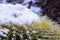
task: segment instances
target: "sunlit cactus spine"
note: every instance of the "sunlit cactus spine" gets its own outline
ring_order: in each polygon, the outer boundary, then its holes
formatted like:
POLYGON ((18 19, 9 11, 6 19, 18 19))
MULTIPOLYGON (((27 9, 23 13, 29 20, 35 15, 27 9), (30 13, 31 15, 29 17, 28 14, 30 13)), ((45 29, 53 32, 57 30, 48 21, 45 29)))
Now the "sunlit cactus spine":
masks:
POLYGON ((1 40, 59 40, 60 38, 60 30, 59 25, 54 22, 50 21, 52 20, 46 19, 42 17, 41 19, 40 17, 40 21, 42 21, 38 23, 34 22, 30 25, 24 25, 22 26, 14 24, 10 23, 12 24, 6 24, 0 25, 0 28, 5 28, 9 29, 9 31, 7 35, 7 37, 0 37, 1 40))

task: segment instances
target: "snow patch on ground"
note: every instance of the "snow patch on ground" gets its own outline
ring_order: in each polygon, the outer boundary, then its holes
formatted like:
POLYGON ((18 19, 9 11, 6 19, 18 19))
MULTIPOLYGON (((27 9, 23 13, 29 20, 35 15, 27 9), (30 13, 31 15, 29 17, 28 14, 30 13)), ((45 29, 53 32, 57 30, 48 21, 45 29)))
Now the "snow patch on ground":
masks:
POLYGON ((28 24, 28 25, 32 23, 33 21, 38 22, 40 21, 38 20, 40 20, 38 15, 30 10, 24 6, 20 4, 13 5, 11 4, 0 4, 0 24, 9 24, 11 22, 15 24, 23 25, 24 24, 28 24))

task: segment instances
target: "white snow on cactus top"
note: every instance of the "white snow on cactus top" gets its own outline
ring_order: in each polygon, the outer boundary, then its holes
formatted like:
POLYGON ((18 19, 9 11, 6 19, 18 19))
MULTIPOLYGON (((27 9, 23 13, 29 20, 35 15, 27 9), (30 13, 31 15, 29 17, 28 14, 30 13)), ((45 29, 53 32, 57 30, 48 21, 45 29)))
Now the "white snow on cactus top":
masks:
POLYGON ((0 24, 9 24, 11 22, 15 24, 23 25, 24 24, 28 24, 28 25, 32 23, 33 21, 38 22, 39 22, 39 18, 37 14, 34 13, 30 10, 24 6, 20 4, 13 5, 11 4, 0 4, 0 24))

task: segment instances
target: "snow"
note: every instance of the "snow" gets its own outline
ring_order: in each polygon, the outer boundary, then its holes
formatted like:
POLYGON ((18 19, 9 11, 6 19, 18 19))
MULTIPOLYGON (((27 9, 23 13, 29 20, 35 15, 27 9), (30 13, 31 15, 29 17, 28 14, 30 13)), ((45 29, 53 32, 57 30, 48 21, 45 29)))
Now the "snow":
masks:
POLYGON ((37 33, 36 30, 33 30, 32 33, 37 33))
POLYGON ((31 1, 34 3, 38 0, 24 0, 23 4, 27 3, 31 1))
POLYGON ((30 10, 24 6, 20 4, 13 5, 11 4, 0 4, 0 24, 9 24, 11 22, 14 24, 23 25, 24 24, 28 24, 28 25, 32 23, 33 21, 38 22, 40 21, 38 20, 40 20, 38 15, 30 10))
POLYGON ((40 11, 42 11, 40 7, 35 7, 37 6, 33 7, 35 6, 31 6, 30 10, 36 13, 40 13, 40 11))
POLYGON ((0 36, 2 36, 6 37, 9 31, 9 29, 5 28, 4 29, 0 29, 0 36))
POLYGON ((29 2, 32 1, 33 2, 30 9, 32 11, 39 15, 41 15, 41 11, 42 11, 41 7, 36 7, 38 6, 33 4, 36 2, 40 0, 25 0, 23 1, 25 2, 21 3, 28 8, 29 6, 29 2), (24 4, 25 4, 26 5, 24 5, 24 4))

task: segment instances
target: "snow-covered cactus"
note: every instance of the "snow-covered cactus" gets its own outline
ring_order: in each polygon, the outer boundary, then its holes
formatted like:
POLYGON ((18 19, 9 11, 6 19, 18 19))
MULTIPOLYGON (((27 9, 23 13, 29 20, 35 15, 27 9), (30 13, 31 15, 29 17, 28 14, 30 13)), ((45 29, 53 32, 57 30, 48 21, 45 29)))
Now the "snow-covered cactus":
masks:
MULTIPOLYGON (((0 4, 0 29, 3 29, 4 29, 2 33, 3 35, 3 37, 2 35, 0 39, 3 40, 3 39, 6 40, 59 40, 60 38, 60 30, 59 25, 54 22, 53 23, 50 19, 43 17, 39 16, 24 6, 20 4, 13 5, 11 4, 0 4), (4 35, 6 34, 3 34, 4 33, 9 33, 7 34, 6 35, 5 37, 4 35), (5 31, 4 32, 5 29, 7 30, 9 30, 5 32, 5 31)), ((0 33, 0 35, 1 35, 1 34, 0 33)))

